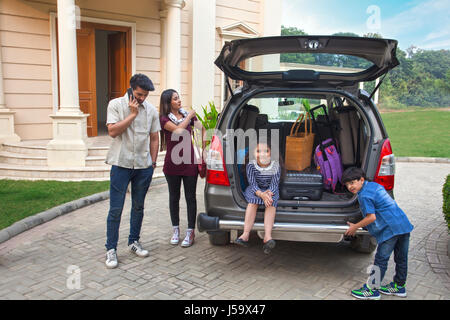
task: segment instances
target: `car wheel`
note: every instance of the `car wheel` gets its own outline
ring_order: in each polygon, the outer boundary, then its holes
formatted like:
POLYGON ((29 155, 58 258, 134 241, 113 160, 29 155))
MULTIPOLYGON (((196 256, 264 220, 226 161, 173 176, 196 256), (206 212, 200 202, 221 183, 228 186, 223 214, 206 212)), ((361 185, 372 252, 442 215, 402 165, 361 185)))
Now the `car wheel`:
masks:
POLYGON ((376 249, 377 245, 376 239, 369 235, 365 235, 367 236, 356 236, 351 242, 351 248, 356 251, 362 253, 371 253, 376 249))
POLYGON ((209 240, 212 245, 221 246, 226 245, 230 243, 230 232, 224 231, 211 231, 207 232, 209 236, 209 240))

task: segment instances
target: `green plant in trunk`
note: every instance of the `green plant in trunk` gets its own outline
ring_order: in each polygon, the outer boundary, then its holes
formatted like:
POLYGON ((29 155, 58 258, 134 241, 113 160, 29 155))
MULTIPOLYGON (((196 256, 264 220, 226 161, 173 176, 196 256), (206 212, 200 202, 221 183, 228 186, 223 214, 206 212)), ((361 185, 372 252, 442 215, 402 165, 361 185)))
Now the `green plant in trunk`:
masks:
POLYGON ((309 100, 307 99, 302 99, 301 102, 305 110, 305 111, 309 113, 311 108, 309 102, 309 100))
MULTIPOLYGON (((307 113, 311 113, 310 112, 311 107, 308 99, 302 99, 301 102, 304 108, 307 113)), ((319 109, 314 112, 314 115, 324 115, 324 113, 323 109, 319 109)))

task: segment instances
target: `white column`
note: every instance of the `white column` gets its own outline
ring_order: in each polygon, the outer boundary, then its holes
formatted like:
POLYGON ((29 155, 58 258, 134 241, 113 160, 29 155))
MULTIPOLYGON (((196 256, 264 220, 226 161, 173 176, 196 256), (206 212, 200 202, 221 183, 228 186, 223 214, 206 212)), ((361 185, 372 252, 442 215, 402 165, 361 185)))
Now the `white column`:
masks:
POLYGON ((167 10, 161 10, 160 12, 161 30, 161 56, 160 60, 161 64, 161 77, 160 82, 161 90, 164 90, 169 87, 167 87, 167 48, 168 43, 167 34, 167 10))
POLYGON ((216 31, 215 27, 216 13, 216 0, 196 0, 192 2, 193 8, 193 18, 192 22, 193 26, 192 43, 192 106, 196 111, 201 113, 201 106, 207 106, 209 101, 214 101, 215 67, 214 63, 215 57, 216 31))
POLYGON ((2 143, 9 142, 20 142, 20 137, 14 133, 14 112, 7 109, 4 96, 3 71, 2 62, 2 55, 1 51, 2 49, 0 46, 0 148, 2 143))
POLYGON ((165 49, 166 57, 166 89, 170 88, 180 92, 181 90, 181 9, 185 6, 185 2, 182 0, 163 0, 167 10, 166 26, 165 30, 167 31, 166 36, 166 45, 165 49))
POLYGON ((60 110, 57 112, 69 112, 75 114, 82 114, 79 107, 78 84, 77 46, 76 39, 76 13, 74 0, 58 0, 57 2, 58 26, 57 24, 58 34, 59 75, 60 97, 60 110))
POLYGON ((85 159, 87 155, 87 147, 86 143, 87 135, 87 126, 86 119, 88 115, 81 112, 79 105, 76 30, 76 9, 74 0, 57 0, 58 29, 59 85, 60 91, 60 107, 56 114, 50 116, 53 121, 53 138, 47 146, 47 161, 49 166, 60 167, 85 166, 85 159))

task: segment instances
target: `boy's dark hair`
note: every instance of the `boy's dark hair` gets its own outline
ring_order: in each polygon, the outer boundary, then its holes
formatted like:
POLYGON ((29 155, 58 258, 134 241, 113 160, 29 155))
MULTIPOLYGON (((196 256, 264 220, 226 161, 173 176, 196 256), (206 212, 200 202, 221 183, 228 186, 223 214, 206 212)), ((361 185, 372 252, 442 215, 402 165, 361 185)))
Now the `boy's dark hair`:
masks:
POLYGON ((142 89, 148 91, 153 91, 155 90, 154 86, 152 82, 146 75, 142 74, 139 73, 132 76, 130 80, 130 85, 134 91, 138 86, 142 89))
POLYGON ((365 174, 365 172, 360 168, 354 167, 350 167, 345 170, 342 175, 342 184, 355 180, 359 180, 362 178, 366 179, 365 174))

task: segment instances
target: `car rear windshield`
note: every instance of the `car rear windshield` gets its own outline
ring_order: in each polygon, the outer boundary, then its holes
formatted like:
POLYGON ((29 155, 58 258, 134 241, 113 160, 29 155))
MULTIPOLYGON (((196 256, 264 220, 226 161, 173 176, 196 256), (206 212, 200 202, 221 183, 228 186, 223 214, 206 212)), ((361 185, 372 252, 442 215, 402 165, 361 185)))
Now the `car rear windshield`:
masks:
POLYGON ((267 114, 269 122, 294 122, 301 114, 305 114, 309 106, 313 107, 322 104, 326 104, 326 97, 321 97, 317 96, 313 97, 309 97, 300 95, 288 95, 280 94, 277 96, 261 96, 252 98, 247 104, 257 106, 260 114, 267 114))
POLYGON ((272 72, 294 70, 311 70, 319 72, 344 73, 350 74, 363 72, 373 66, 374 64, 366 59, 350 55, 323 53, 284 53, 280 54, 274 54, 255 56, 242 61, 238 66, 243 70, 251 72, 272 72))

